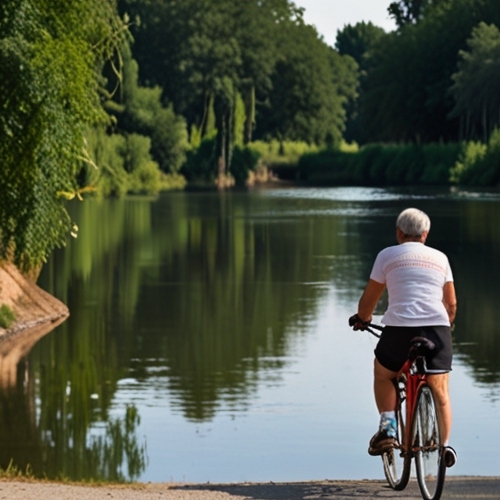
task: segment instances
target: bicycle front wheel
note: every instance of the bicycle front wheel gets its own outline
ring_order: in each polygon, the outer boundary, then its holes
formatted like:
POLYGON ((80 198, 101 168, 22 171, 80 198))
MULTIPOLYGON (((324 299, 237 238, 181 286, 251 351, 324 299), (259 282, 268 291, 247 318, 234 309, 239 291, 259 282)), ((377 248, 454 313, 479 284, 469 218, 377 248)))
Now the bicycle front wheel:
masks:
POLYGON ((415 461, 417 478, 421 493, 425 500, 438 500, 440 499, 444 484, 446 467, 443 458, 443 449, 440 442, 440 434, 437 415, 437 410, 433 393, 429 386, 423 386, 419 392, 413 421, 412 436, 412 444, 415 461))
POLYGON ((411 464, 411 453, 405 448, 404 443, 406 423, 406 416, 405 405, 400 403, 396 412, 397 430, 397 439, 398 445, 382 455, 385 476, 392 489, 400 491, 404 489, 407 485, 410 476, 411 464))

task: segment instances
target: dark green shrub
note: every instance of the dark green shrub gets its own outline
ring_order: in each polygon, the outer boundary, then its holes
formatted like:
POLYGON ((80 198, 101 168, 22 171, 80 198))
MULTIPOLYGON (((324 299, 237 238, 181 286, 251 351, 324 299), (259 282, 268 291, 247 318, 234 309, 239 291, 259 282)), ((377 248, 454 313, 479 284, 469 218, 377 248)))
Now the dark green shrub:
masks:
POLYGON ((425 168, 425 158, 423 153, 422 146, 416 145, 411 146, 412 154, 408 164, 404 181, 404 184, 411 185, 418 184, 421 178, 425 168))
POLYGON ((373 145, 369 145, 364 147, 355 155, 356 157, 355 165, 352 173, 353 182, 357 184, 366 185, 372 184, 371 180, 370 171, 375 159, 380 153, 382 146, 377 144, 373 145))
POLYGON ((179 172, 186 178, 188 182, 213 182, 215 179, 217 174, 216 169, 216 154, 215 150, 216 144, 215 138, 204 138, 199 147, 187 153, 186 161, 179 172))
POLYGON ((387 184, 392 185, 398 185, 417 184, 424 169, 424 159, 421 152, 421 147, 416 145, 399 145, 392 148, 393 154, 387 165, 386 172, 386 176, 387 184))
POLYGON ((424 184, 435 185, 445 185, 449 183, 450 173, 458 158, 460 150, 460 144, 456 143, 450 144, 428 144, 423 147, 423 153, 425 160, 425 167, 419 182, 424 184))
POLYGON ((496 129, 491 135, 485 155, 477 163, 475 168, 474 185, 481 186, 490 186, 497 185, 500 181, 500 130, 496 129))
MULTIPOLYGON (((456 143, 451 144, 405 145, 388 145, 376 144, 368 145, 355 152, 343 152, 335 150, 324 150, 302 156, 299 162, 300 178, 310 182, 334 184, 369 185, 383 186, 388 185, 411 185, 420 184, 443 185, 449 184, 450 171, 455 164, 460 151, 461 145, 456 143)), ((489 183, 493 177, 489 169, 488 174, 489 183)))
POLYGON ((245 185, 246 181, 247 181, 249 172, 254 170, 260 157, 260 153, 253 149, 246 147, 235 146, 233 152, 231 163, 230 171, 235 181, 236 185, 241 186, 245 185))
POLYGON ((380 186, 387 184, 386 173, 387 166, 393 158, 395 151, 394 146, 387 146, 380 149, 378 154, 374 156, 371 164, 369 173, 372 184, 380 186))
POLYGON ((302 156, 299 161, 298 166, 299 175, 301 180, 306 180, 310 182, 332 184, 348 184, 352 183, 352 159, 356 156, 352 153, 344 152, 332 149, 327 149, 316 153, 309 153, 302 156))

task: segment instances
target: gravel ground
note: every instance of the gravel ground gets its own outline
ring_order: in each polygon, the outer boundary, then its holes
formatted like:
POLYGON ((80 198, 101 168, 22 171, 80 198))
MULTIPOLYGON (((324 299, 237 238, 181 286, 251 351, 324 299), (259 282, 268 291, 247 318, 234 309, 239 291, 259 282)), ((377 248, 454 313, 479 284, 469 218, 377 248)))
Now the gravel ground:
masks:
MULTIPOLYGON (((151 500, 155 499, 168 500, 328 500, 377 499, 416 500, 421 499, 417 484, 413 480, 403 492, 392 491, 383 481, 320 481, 289 483, 249 483, 227 484, 189 484, 155 483, 112 486, 95 486, 42 482, 3 480, 0 484, 0 499, 19 500, 43 500, 47 499, 68 500, 114 499, 119 500, 151 500)), ((450 477, 446 482, 442 500, 464 499, 469 500, 500 500, 500 477, 491 478, 463 477, 450 477)))

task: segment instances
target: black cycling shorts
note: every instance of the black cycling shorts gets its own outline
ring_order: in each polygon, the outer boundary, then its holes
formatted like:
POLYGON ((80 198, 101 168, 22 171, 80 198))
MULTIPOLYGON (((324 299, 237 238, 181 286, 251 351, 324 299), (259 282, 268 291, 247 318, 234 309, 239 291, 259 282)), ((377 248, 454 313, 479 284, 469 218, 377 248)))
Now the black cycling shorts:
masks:
POLYGON ((447 326, 405 327, 385 326, 383 330, 379 341, 375 349, 375 356, 382 366, 390 370, 395 372, 399 371, 407 359, 411 340, 415 337, 424 337, 430 340, 435 344, 436 348, 427 359, 427 369, 442 372, 446 372, 451 371, 452 359, 452 343, 451 328, 447 326))

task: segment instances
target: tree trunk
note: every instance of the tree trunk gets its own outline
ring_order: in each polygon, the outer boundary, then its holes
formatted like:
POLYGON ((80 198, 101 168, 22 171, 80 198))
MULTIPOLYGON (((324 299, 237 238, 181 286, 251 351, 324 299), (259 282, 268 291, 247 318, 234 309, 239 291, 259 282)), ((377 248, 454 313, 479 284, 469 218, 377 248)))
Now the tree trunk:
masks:
POLYGON ((245 117, 244 135, 243 140, 245 145, 251 142, 252 138, 253 130, 255 123, 255 88, 252 83, 245 91, 244 95, 245 117))

